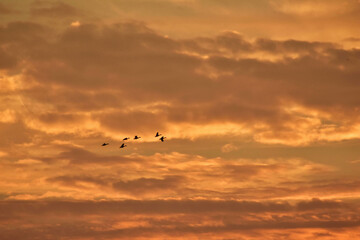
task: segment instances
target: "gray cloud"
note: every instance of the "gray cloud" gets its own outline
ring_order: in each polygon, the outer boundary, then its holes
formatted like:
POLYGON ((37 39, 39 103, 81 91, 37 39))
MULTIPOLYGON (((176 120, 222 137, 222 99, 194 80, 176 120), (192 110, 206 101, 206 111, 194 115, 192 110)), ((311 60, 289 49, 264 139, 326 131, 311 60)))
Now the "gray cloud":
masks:
POLYGON ((135 200, 113 201, 46 201, 11 201, 7 200, 0 203, 2 216, 12 216, 22 213, 18 211, 18 206, 22 206, 24 215, 37 213, 40 215, 66 215, 70 213, 79 216, 91 214, 110 214, 127 213, 137 214, 141 213, 148 214, 192 213, 211 213, 224 212, 237 214, 240 213, 257 213, 272 212, 276 213, 295 212, 300 212, 314 210, 326 211, 332 209, 338 209, 349 210, 352 205, 355 212, 359 203, 353 203, 353 204, 329 200, 313 199, 308 201, 303 200, 298 203, 294 204, 284 201, 280 202, 266 201, 236 201, 232 200, 228 201, 216 200, 135 200))
POLYGON ((113 183, 113 186, 116 190, 134 195, 142 195, 151 193, 153 194, 157 192, 176 192, 180 187, 186 178, 182 176, 165 176, 159 179, 157 178, 142 178, 126 181, 120 181, 113 183))
POLYGON ((0 14, 5 14, 3 15, 7 14, 11 14, 15 12, 14 11, 2 3, 0 3, 0 14))
POLYGON ((122 156, 105 156, 77 147, 68 146, 64 146, 62 151, 57 155, 52 157, 43 157, 39 159, 43 161, 50 163, 59 160, 69 160, 71 164, 77 165, 86 164, 129 164, 135 162, 142 162, 143 160, 141 156, 136 157, 122 156))
MULTIPOLYGON (((26 239, 26 235, 34 237, 54 239, 58 237, 63 239, 91 237, 104 239, 133 237, 154 236, 161 234, 169 237, 181 232, 182 236, 194 234, 198 236, 205 234, 216 236, 223 234, 231 234, 236 237, 245 237, 251 235, 254 229, 259 236, 270 240, 267 231, 286 233, 287 230, 295 230, 299 233, 319 234, 319 229, 327 230, 359 227, 360 223, 355 211, 349 211, 345 208, 338 211, 329 206, 330 201, 313 200, 309 203, 316 201, 318 206, 311 210, 320 210, 307 215, 299 210, 296 205, 286 203, 233 201, 185 200, 178 201, 170 200, 136 201, 127 200, 125 201, 98 202, 84 201, 79 202, 57 201, 0 201, 1 217, 2 221, 8 221, 13 228, 2 227, 1 234, 3 239, 17 238, 26 239), (220 225, 205 224, 201 225, 193 223, 205 221, 219 221, 220 225), (332 215, 332 220, 326 219, 326 215, 332 215), (127 224, 135 221, 136 225, 127 226, 127 224), (172 214, 170 218, 159 218, 159 216, 168 216, 172 214), (342 217, 351 215, 352 217, 347 220, 342 217), (265 214, 272 216, 265 221, 265 214), (32 222, 32 226, 21 225, 32 222), (126 224, 122 227, 115 227, 122 223, 126 224), (110 225, 112 229, 105 228, 110 225)), ((340 232, 333 232, 334 236, 340 232)))
POLYGON ((31 130, 26 127, 22 122, 15 122, 13 123, 0 123, 0 134, 5 137, 3 137, 0 141, 0 145, 1 143, 2 147, 7 146, 14 146, 14 144, 17 144, 28 143, 32 142, 32 138, 37 132, 38 131, 31 130))
POLYGON ((75 16, 79 15, 79 10, 78 10, 72 6, 62 2, 35 2, 32 7, 30 12, 33 16, 40 17, 48 17, 55 18, 53 17, 59 18, 75 16))
MULTIPOLYGON (((289 103, 318 111, 338 125, 334 131, 351 131, 352 126, 356 125, 358 117, 354 112, 359 103, 356 93, 359 89, 356 84, 359 64, 357 50, 346 50, 335 44, 323 42, 310 42, 293 40, 277 41, 269 39, 259 39, 252 42, 233 32, 227 32, 215 38, 203 38, 188 40, 176 40, 165 37, 155 32, 142 23, 130 22, 109 25, 91 24, 83 24, 77 27, 69 27, 55 36, 52 31, 38 24, 22 22, 8 24, 0 29, 0 35, 4 44, 13 39, 17 50, 7 48, 6 53, 13 58, 27 61, 23 78, 35 83, 35 87, 20 91, 26 98, 35 103, 50 105, 56 109, 40 115, 39 120, 47 124, 51 122, 58 124, 64 119, 79 124, 87 119, 95 120, 105 129, 116 132, 136 129, 137 125, 144 133, 153 129, 166 130, 170 124, 188 123, 193 124, 228 123, 241 124, 245 126, 263 125, 264 129, 257 133, 263 138, 280 138, 285 142, 305 138, 294 130, 294 123, 308 127, 304 131, 310 131, 312 116, 307 116, 307 112, 295 113, 284 109, 284 103, 289 103), (280 56, 280 60, 270 61, 256 57, 263 52, 280 56), (152 104, 158 106, 146 112, 138 106, 152 104), (88 111, 86 119, 76 111, 88 111), (299 55, 296 57, 288 57, 294 53, 299 55), (253 54, 252 58, 245 54, 253 54)), ((320 122, 316 126, 319 133, 324 125, 320 122)))
MULTIPOLYGON (((45 42, 51 33, 49 29, 40 24, 31 22, 21 21, 17 21, 15 22, 10 22, 4 26, 0 26, 0 44, 8 44, 6 43, 14 44, 22 50, 27 52, 35 50, 41 50, 40 46, 45 42)), ((16 50, 20 49, 10 48, 24 58, 27 55, 20 55, 16 50)))
POLYGON ((102 177, 82 176, 75 176, 63 175, 65 176, 50 177, 45 180, 51 183, 58 183, 64 186, 68 186, 73 187, 83 188, 83 186, 80 186, 79 183, 84 183, 82 182, 94 184, 101 187, 104 187, 109 184, 108 183, 107 179, 101 178, 102 177))
POLYGON ((17 62, 16 58, 7 54, 4 50, 0 49, 0 69, 8 69, 13 67, 16 66, 17 62))

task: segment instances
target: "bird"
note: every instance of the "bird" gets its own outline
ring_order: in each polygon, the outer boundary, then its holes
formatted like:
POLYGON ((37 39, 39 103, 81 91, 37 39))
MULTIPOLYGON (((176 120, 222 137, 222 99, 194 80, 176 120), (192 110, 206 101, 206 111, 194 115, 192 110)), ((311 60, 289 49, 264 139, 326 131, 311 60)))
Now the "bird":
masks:
POLYGON ((158 131, 155 136, 156 137, 162 136, 161 135, 161 133, 160 135, 158 131))
POLYGON ((140 139, 142 137, 138 137, 136 134, 134 138, 136 141, 136 139, 140 139))
POLYGON ((126 144, 125 146, 124 142, 120 147, 121 148, 123 148, 127 146, 126 144))
POLYGON ((100 146, 104 146, 109 145, 109 143, 104 143, 100 146))
POLYGON ((160 141, 164 142, 164 139, 167 137, 162 136, 159 140, 162 140, 160 141))
POLYGON ((122 140, 124 141, 130 139, 129 137, 126 137, 122 140))

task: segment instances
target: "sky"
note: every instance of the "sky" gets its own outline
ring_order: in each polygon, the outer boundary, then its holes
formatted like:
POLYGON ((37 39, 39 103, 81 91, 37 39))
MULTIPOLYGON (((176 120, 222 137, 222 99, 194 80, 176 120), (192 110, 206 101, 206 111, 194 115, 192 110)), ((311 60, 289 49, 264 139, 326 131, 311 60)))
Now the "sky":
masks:
POLYGON ((50 1, 46 0, 0 0, 0 240, 60 240, 177 239, 236 240, 337 240, 360 239, 360 28, 360 0, 105 0, 50 1), (119 149, 124 137, 130 137, 125 148, 119 149), (164 143, 155 137, 156 131, 166 137, 164 143))

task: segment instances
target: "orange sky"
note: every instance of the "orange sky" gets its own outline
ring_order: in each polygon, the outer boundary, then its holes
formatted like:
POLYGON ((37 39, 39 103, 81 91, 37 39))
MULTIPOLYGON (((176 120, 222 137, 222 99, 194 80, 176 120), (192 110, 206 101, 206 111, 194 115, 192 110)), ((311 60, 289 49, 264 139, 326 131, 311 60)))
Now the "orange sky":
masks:
POLYGON ((221 0, 79 0, 75 1, 19 0, 0 0, 0 240, 50 239, 69 240, 121 239, 298 240, 337 240, 360 239, 360 30, 360 2, 356 0, 221 0), (125 149, 119 149, 123 137, 142 136, 140 140, 129 140, 125 149), (158 131, 166 136, 164 143, 153 136, 158 131), (110 142, 109 146, 101 147, 102 142, 110 142))

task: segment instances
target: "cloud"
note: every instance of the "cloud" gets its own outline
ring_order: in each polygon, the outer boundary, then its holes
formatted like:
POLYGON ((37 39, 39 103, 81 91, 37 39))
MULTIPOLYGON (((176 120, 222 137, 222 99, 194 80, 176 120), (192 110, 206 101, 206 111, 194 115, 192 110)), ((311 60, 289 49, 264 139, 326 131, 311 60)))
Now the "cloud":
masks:
POLYGON ((15 121, 17 122, 0 122, 0 134, 7 137, 1 138, 0 142, 2 146, 12 146, 15 144, 29 143, 32 142, 32 137, 35 132, 36 134, 36 131, 30 130, 21 122, 15 121))
POLYGON ((117 190, 122 192, 129 193, 132 195, 143 195, 154 194, 158 195, 159 192, 163 193, 166 192, 168 193, 175 192, 179 189, 181 184, 186 179, 182 176, 163 176, 165 177, 160 179, 156 178, 142 178, 126 181, 121 181, 113 183, 113 187, 117 190))
POLYGON ((313 199, 310 201, 303 201, 298 203, 297 208, 301 211, 311 211, 319 209, 337 209, 346 207, 347 206, 343 203, 342 202, 330 201, 324 200, 326 201, 322 201, 318 199, 313 199))
POLYGON ((0 15, 6 15, 11 14, 17 12, 13 10, 4 4, 2 3, 0 3, 0 15))
MULTIPOLYGON (((39 213, 39 215, 64 215, 71 214, 79 216, 84 216, 93 214, 97 215, 103 213, 104 215, 119 214, 123 213, 128 214, 130 213, 135 215, 140 213, 147 214, 166 214, 217 213, 222 212, 236 215, 240 213, 266 213, 271 212, 276 213, 297 212, 301 213, 305 211, 315 210, 326 211, 333 209, 338 209, 349 210, 349 204, 336 202, 328 200, 313 199, 309 201, 303 201, 297 204, 291 204, 288 202, 273 202, 237 201, 233 200, 229 201, 209 200, 148 200, 144 201, 140 200, 106 201, 13 201, 1 201, 2 217, 9 216, 9 218, 18 214, 22 214, 18 210, 17 206, 22 206, 24 210, 23 212, 24 216, 39 213), (312 208, 301 209, 298 205, 313 204, 316 203, 312 208)), ((353 203, 353 207, 358 206, 358 203, 353 203)))
POLYGON ((5 240, 11 237, 33 236, 44 237, 42 236, 69 238, 100 237, 104 239, 137 237, 138 238, 146 236, 155 238, 161 236, 172 236, 180 233, 184 236, 205 236, 210 234, 216 238, 227 236, 238 239, 254 236, 254 230, 261 239, 271 239, 274 234, 288 234, 288 239, 295 239, 300 236, 320 236, 320 233, 329 232, 336 237, 352 235, 360 224, 356 217, 346 220, 342 218, 348 214, 356 214, 356 211, 342 213, 331 209, 321 208, 323 212, 315 212, 310 215, 304 215, 304 212, 297 212, 295 205, 284 202, 280 203, 266 202, 183 200, 179 201, 169 200, 137 201, 125 200, 127 201, 102 201, 98 202, 88 201, 75 202, 63 201, 4 201, 0 203, 1 214, 1 221, 7 221, 13 228, 2 228, 1 235, 5 240), (333 215, 333 220, 325 219, 328 214, 333 215), (223 218, 219 219, 219 214, 222 214, 223 218), (351 231, 346 227, 354 227, 351 231))
POLYGON ((72 6, 62 2, 35 2, 32 8, 31 9, 31 13, 33 16, 40 17, 55 17, 59 18, 66 17, 71 17, 76 16, 79 14, 79 10, 78 10, 72 6))
POLYGON ((2 3, 0 3, 0 14, 5 14, 3 15, 8 14, 9 14, 13 13, 13 10, 12 10, 2 3))
POLYGON ((282 1, 270 1, 273 6, 278 10, 285 13, 289 14, 311 16, 316 16, 331 15, 335 14, 344 13, 352 10, 351 7, 356 7, 357 3, 356 1, 345 1, 340 3, 336 0, 324 1, 323 0, 309 1, 308 0, 304 1, 280 0, 282 1))
POLYGON ((360 38, 354 37, 347 37, 349 38, 345 38, 344 41, 355 42, 359 42, 360 40, 360 38))
POLYGON ((16 58, 7 54, 6 52, 1 49, 0 50, 0 68, 1 70, 6 69, 12 68, 12 67, 16 66, 17 63, 16 58))
POLYGON ((106 156, 102 155, 86 150, 82 148, 69 146, 64 146, 64 150, 54 157, 45 157, 41 158, 42 161, 47 162, 51 162, 61 160, 68 160, 70 164, 75 164, 73 165, 82 164, 128 164, 132 162, 141 162, 144 160, 140 157, 134 156, 135 157, 123 156, 106 156))
POLYGON ((333 43, 319 42, 313 42, 293 40, 292 39, 283 41, 277 41, 269 39, 264 39, 260 38, 256 40, 255 44, 256 48, 260 50, 261 51, 265 51, 275 53, 281 53, 286 54, 297 53, 308 54, 314 52, 320 52, 320 53, 327 50, 328 49, 336 48, 338 46, 337 45, 333 43))
MULTIPOLYGON (((358 85, 360 51, 355 47, 357 39, 352 27, 358 18, 358 4, 351 0, 342 3, 315 1, 278 1, 258 0, 250 1, 155 0, 151 3, 122 1, 103 3, 78 1, 75 7, 64 2, 36 1, 30 6, 30 12, 2 15, 3 23, 0 27, 0 140, 0 188, 0 239, 209 239, 342 239, 359 238, 359 186, 357 161, 360 155, 357 149, 360 135, 358 85), (129 139, 125 149, 119 148, 123 138, 141 135, 141 141, 129 139), (153 136, 158 131, 168 138, 163 143, 153 136), (102 142, 109 142, 109 146, 101 147, 102 142), (155 13, 166 14, 166 19, 155 13), (343 36, 355 36, 346 40, 343 36)), ((0 4, 0 14, 7 10, 0 4)), ((18 3, 25 9, 28 3, 18 3)))
POLYGON ((108 184, 107 183, 104 179, 88 176, 59 176, 55 177, 51 177, 45 180, 51 183, 58 183, 64 186, 67 186, 80 188, 84 188, 85 187, 81 184, 84 183, 88 183, 93 184, 97 186, 105 186, 108 184))
MULTIPOLYGON (((146 155, 132 154, 127 151, 119 150, 119 144, 113 142, 105 148, 96 143, 86 148, 67 144, 44 143, 35 145, 26 152, 12 151, 4 151, 6 160, 2 165, 5 171, 10 173, 16 171, 20 173, 11 181, 6 183, 11 176, 7 174, 3 176, 3 183, 8 185, 10 199, 43 199, 54 198, 77 199, 108 199, 129 197, 136 199, 152 199, 156 197, 221 199, 227 200, 235 198, 244 199, 280 199, 284 197, 295 199, 308 194, 315 197, 334 197, 347 196, 351 192, 356 195, 359 191, 357 183, 354 179, 327 181, 320 181, 316 179, 336 173, 332 167, 298 159, 240 159, 206 158, 201 156, 176 153, 146 155), (42 191, 27 191, 26 196, 22 193, 28 184, 35 186, 41 186, 42 191), (40 149, 45 153, 41 154, 31 149, 40 149)), ((150 144, 163 144, 161 143, 146 143, 150 144)))
POLYGON ((222 146, 221 151, 227 153, 225 152, 229 152, 234 151, 238 149, 239 148, 234 145, 230 143, 228 144, 224 144, 226 145, 222 146))
POLYGON ((78 21, 75 21, 71 23, 70 26, 75 27, 77 27, 81 25, 82 24, 78 21))
POLYGON ((344 49, 335 43, 292 40, 275 40, 264 38, 249 40, 237 32, 225 32, 216 37, 181 40, 162 36, 142 23, 133 21, 106 25, 85 23, 75 28, 69 26, 54 36, 54 31, 38 23, 24 22, 12 22, 0 28, 0 35, 4 50, 3 69, 17 68, 22 70, 18 77, 21 88, 13 92, 23 98, 27 108, 34 113, 26 117, 27 127, 51 134, 80 132, 84 133, 95 132, 118 139, 124 134, 140 134, 149 135, 157 131, 167 132, 173 138, 196 138, 212 135, 222 135, 251 136, 254 141, 271 144, 304 145, 319 141, 338 141, 357 138, 360 129, 355 112, 358 105, 356 82, 358 71, 358 49, 344 49))
POLYGON ((61 186, 65 187, 81 189, 92 189, 93 187, 98 188, 106 189, 109 191, 113 190, 119 192, 123 193, 130 196, 141 197, 168 195, 177 192, 181 191, 184 186, 182 186, 186 181, 185 177, 181 176, 171 175, 166 175, 161 178, 148 178, 144 177, 135 179, 127 180, 121 180, 114 176, 105 176, 63 175, 64 176, 51 177, 46 180, 50 183, 55 183, 61 186))
POLYGON ((116 131, 128 134, 132 134, 138 132, 144 133, 144 132, 153 134, 154 130, 160 131, 166 129, 166 120, 164 116, 158 113, 155 113, 143 111, 120 111, 118 112, 113 112, 102 114, 98 114, 100 115, 95 117, 98 118, 104 128, 108 129, 111 131, 116 131))
POLYGON ((27 50, 33 49, 32 47, 38 46, 45 42, 50 33, 49 29, 40 24, 31 22, 21 21, 17 21, 13 22, 10 22, 5 25, 0 27, 0 34, 1 38, 0 43, 2 44, 6 44, 10 43, 20 48, 21 49, 11 48, 11 52, 15 54, 19 54, 21 50, 25 51, 27 47, 33 46, 27 50))

